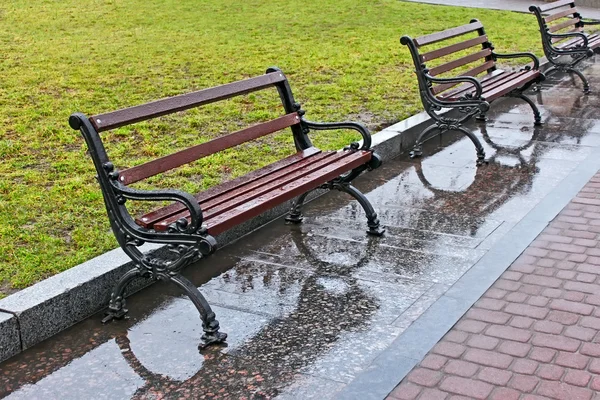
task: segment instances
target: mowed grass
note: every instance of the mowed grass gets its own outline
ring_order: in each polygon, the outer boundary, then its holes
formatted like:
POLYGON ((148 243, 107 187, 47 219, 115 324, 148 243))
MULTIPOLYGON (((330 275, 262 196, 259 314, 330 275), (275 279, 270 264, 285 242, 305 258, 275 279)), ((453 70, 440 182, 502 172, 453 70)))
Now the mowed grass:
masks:
MULTIPOLYGON (((532 15, 474 9, 433 6, 390 0, 269 0, 61 0, 14 0, 0 4, 0 222, 0 298, 118 246, 110 229, 92 164, 81 136, 67 126, 68 116, 76 110, 91 115, 262 74, 269 65, 279 65, 289 78, 297 100, 302 103, 310 120, 333 121, 350 119, 361 120, 376 129, 406 118, 422 110, 409 53, 399 42, 401 34, 416 36, 481 19, 498 51, 541 51, 536 23, 532 15)), ((219 104, 104 134, 109 152, 122 168, 266 119, 278 112, 275 91, 219 104)), ((284 133, 202 161, 186 169, 155 178, 149 183, 161 186, 174 186, 194 192, 272 161, 292 151, 290 136, 284 133)), ((337 133, 313 136, 319 146, 335 149, 345 146, 353 137, 337 133)))

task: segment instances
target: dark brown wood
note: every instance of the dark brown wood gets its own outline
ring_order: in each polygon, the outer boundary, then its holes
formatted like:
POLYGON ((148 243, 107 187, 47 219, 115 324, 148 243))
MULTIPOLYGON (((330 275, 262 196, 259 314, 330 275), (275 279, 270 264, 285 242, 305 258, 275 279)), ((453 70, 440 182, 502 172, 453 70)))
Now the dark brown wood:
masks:
POLYGON ((285 76, 280 72, 274 72, 256 77, 173 97, 168 98, 112 112, 97 115, 90 117, 90 121, 97 131, 101 132, 153 118, 222 100, 266 88, 275 84, 286 80, 285 76))
POLYGON ((418 47, 438 42, 447 39, 462 35, 466 33, 472 32, 477 30, 483 27, 480 21, 472 23, 458 27, 449 29, 443 31, 430 34, 419 37, 413 40, 415 44, 418 47))
MULTIPOLYGON (((346 171, 359 167, 369 161, 371 157, 371 153, 366 151, 351 152, 345 157, 337 162, 328 165, 319 170, 313 172, 277 189, 264 194, 252 199, 233 208, 224 213, 215 216, 206 220, 208 231, 211 235, 217 235, 283 202, 290 200, 335 178, 346 171)), ((157 223, 155 230, 166 229, 166 226, 162 226, 157 223)))
MULTIPOLYGON (((439 95, 440 99, 455 100, 467 93, 471 93, 475 92, 474 86, 470 84, 464 84, 459 87, 439 95)), ((491 85, 500 80, 503 80, 507 74, 506 71, 501 70, 497 69, 491 73, 478 78, 482 86, 484 93, 486 89, 490 84, 491 85)))
POLYGON ((532 81, 540 75, 540 70, 532 70, 520 75, 517 79, 512 79, 504 84, 489 91, 485 93, 486 100, 491 101, 506 94, 528 82, 532 81))
MULTIPOLYGON (((468 76, 475 77, 491 68, 495 65, 494 61, 487 61, 486 63, 461 74, 461 76, 468 76)), ((464 84, 463 83, 446 83, 437 85, 433 87, 433 93, 436 94, 440 93, 455 86, 464 84)), ((469 84, 465 84, 467 86, 473 87, 473 85, 469 84)))
POLYGON ((562 0, 539 6, 539 9, 543 12, 544 12, 558 8, 567 5, 572 5, 574 8, 574 1, 572 0, 562 0))
POLYGON ((567 27, 575 25, 580 22, 579 18, 572 18, 551 26, 549 26, 548 31, 552 33, 558 31, 567 27))
POLYGON ((442 73, 447 72, 454 69, 459 67, 476 61, 480 59, 484 59, 491 54, 491 49, 487 48, 478 52, 452 61, 430 69, 429 74, 432 76, 436 76, 442 73))
POLYGON ((123 171, 119 174, 119 180, 122 184, 127 185, 167 171, 215 153, 281 130, 296 124, 300 123, 300 118, 297 113, 291 113, 270 121, 253 126, 186 149, 161 158, 159 158, 123 171))
MULTIPOLYGON (((284 186, 292 182, 317 171, 326 168, 328 165, 338 163, 342 160, 350 155, 350 152, 330 152, 327 157, 315 162, 307 163, 299 169, 293 170, 287 169, 285 174, 279 174, 277 178, 259 185, 251 185, 250 190, 245 190, 249 188, 242 188, 228 193, 220 199, 216 199, 206 202, 201 202, 200 205, 203 211, 203 215, 206 220, 218 215, 271 191, 278 190, 284 186)), ((159 230, 165 229, 174 222, 181 218, 189 217, 189 213, 186 209, 186 211, 173 215, 154 225, 154 229, 159 230)), ((344 172, 348 172, 347 168, 344 172)))
POLYGON ((571 15, 577 12, 577 8, 573 7, 574 8, 569 8, 550 15, 543 17, 547 24, 548 23, 558 19, 566 16, 571 15))
POLYGON ((489 39, 486 35, 482 35, 475 38, 471 39, 438 49, 429 52, 421 55, 421 61, 425 62, 447 55, 466 49, 485 42, 489 39))
MULTIPOLYGON (((280 171, 290 166, 300 162, 310 162, 313 157, 322 153, 320 149, 313 147, 306 149, 262 168, 253 171, 243 176, 231 180, 210 188, 196 195, 198 202, 206 201, 242 186, 255 181, 274 172, 280 171)), ((150 212, 136 219, 136 223, 141 226, 148 229, 152 228, 153 224, 185 209, 181 203, 174 203, 170 205, 150 212)))

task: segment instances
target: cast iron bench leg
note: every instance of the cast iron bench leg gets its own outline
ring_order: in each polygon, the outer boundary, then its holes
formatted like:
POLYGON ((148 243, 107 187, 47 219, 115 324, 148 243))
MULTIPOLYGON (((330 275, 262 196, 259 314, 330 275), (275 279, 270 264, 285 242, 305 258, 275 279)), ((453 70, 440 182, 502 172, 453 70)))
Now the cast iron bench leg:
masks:
POLYGON ((485 151, 478 138, 471 132, 464 128, 456 121, 457 125, 443 125, 439 123, 432 125, 423 131, 418 138, 414 147, 410 154, 410 158, 416 158, 422 156, 422 146, 424 142, 433 137, 429 135, 436 130, 440 130, 440 134, 450 130, 458 130, 469 138, 473 143, 476 149, 477 159, 476 163, 478 166, 485 163, 485 151))

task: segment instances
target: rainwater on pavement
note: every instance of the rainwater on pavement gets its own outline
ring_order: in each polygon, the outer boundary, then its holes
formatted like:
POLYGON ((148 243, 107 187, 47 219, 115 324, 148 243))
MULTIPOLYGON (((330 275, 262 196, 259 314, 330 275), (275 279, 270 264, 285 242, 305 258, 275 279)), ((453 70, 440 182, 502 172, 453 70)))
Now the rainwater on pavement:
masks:
MULTIPOLYGON (((356 180, 356 186, 368 195, 387 230, 382 239, 365 235, 366 218, 359 204, 342 193, 329 193, 307 205, 303 225, 286 225, 281 218, 187 269, 186 273, 211 303, 224 332, 228 332, 227 346, 198 351, 202 327, 196 309, 174 286, 159 283, 128 298, 130 319, 102 325, 100 313, 0 364, 0 399, 147 399, 176 398, 287 399, 332 398, 359 374, 463 274, 570 173, 600 142, 600 95, 583 96, 580 82, 564 76, 545 82, 540 91, 528 91, 543 111, 544 126, 534 129, 530 106, 518 100, 508 99, 493 103, 487 124, 474 123, 467 125, 485 145, 490 164, 476 168, 474 147, 468 139, 451 133, 427 143, 422 159, 410 160, 405 154, 356 180)), ((600 64, 590 63, 586 69, 594 91, 600 94, 600 64)))

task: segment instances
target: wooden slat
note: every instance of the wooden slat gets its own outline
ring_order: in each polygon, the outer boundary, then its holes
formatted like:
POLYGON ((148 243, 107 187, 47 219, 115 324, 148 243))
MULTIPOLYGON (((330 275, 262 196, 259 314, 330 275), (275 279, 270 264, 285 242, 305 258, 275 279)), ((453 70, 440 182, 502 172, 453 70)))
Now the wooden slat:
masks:
MULTIPOLYGON (((231 186, 229 181, 200 193, 195 196, 204 213, 209 208, 223 203, 227 201, 232 197, 247 193, 262 185, 265 185, 284 176, 312 164, 318 163, 322 163, 322 160, 335 155, 335 151, 321 152, 310 157, 300 159, 284 168, 264 174, 258 177, 253 177, 254 172, 244 176, 245 180, 237 185, 231 186)), ((179 207, 172 205, 154 211, 136 219, 137 224, 146 228, 151 228, 154 224, 181 212, 186 210, 183 205, 176 203, 179 207)))
POLYGON ((214 236, 225 231, 248 219, 258 215, 266 210, 284 202, 290 200, 331 180, 346 172, 362 165, 371 159, 371 153, 366 151, 358 151, 350 154, 346 157, 335 164, 331 164, 315 172, 294 181, 278 190, 267 193, 237 207, 208 221, 208 232, 214 236))
POLYGON ((550 26, 547 30, 552 33, 558 31, 567 27, 573 25, 577 24, 580 21, 579 18, 572 18, 558 24, 550 26))
POLYGON ((430 69, 429 73, 432 77, 448 71, 452 70, 456 68, 470 63, 486 57, 492 54, 490 49, 485 49, 478 52, 441 65, 430 69))
POLYGON ((517 79, 511 80, 503 85, 485 93, 486 100, 491 101, 508 93, 518 87, 519 87, 540 75, 540 73, 537 69, 533 71, 527 71, 527 73, 522 75, 517 79))
MULTIPOLYGON (((289 173, 272 182, 262 185, 257 185, 250 191, 245 191, 241 190, 228 193, 225 200, 209 202, 211 204, 200 203, 205 220, 207 220, 249 201, 268 192, 276 190, 292 182, 321 169, 325 168, 330 164, 335 163, 348 156, 349 152, 335 152, 330 154, 331 156, 305 166, 295 171, 289 173)), ((189 211, 186 210, 182 212, 171 216, 161 221, 154 225, 154 229, 159 230, 165 229, 180 218, 185 218, 189 217, 189 211)))
POLYGON ((145 120, 203 105, 266 88, 277 83, 285 81, 285 76, 280 72, 275 72, 219 86, 159 100, 141 105, 136 106, 90 117, 90 121, 99 132, 108 130, 145 120))
POLYGON ((434 59, 466 49, 485 42, 489 39, 486 35, 482 35, 475 38, 458 43, 445 47, 431 51, 422 55, 421 56, 421 61, 426 62, 434 59))
POLYGON ((573 5, 574 7, 574 1, 572 0, 562 0, 544 5, 539 6, 538 8, 543 12, 558 8, 559 7, 567 5, 573 5))
POLYGON ((278 131, 301 122, 297 113, 291 113, 270 121, 253 126, 186 149, 122 171, 119 176, 119 180, 122 184, 127 185, 164 172, 207 156, 218 152, 278 131))
POLYGON ((563 17, 574 14, 577 10, 574 6, 573 8, 569 8, 550 15, 544 17, 544 21, 548 23, 563 17))
MULTIPOLYGON (((305 162, 310 162, 314 157, 323 153, 319 148, 311 147, 262 168, 253 171, 245 175, 212 187, 202 192, 195 196, 199 203, 203 201, 207 201, 215 197, 226 193, 237 188, 260 179, 265 176, 275 172, 283 170, 288 167, 295 164, 305 162)), ((186 208, 180 203, 177 202, 150 212, 136 219, 136 223, 145 228, 151 228, 154 223, 179 212, 186 208)))
POLYGON ((469 24, 426 35, 414 39, 414 42, 418 47, 438 42, 443 40, 448 39, 468 33, 474 31, 483 27, 481 22, 477 21, 469 24))
MULTIPOLYGON (((467 93, 476 91, 473 85, 465 84, 460 87, 442 94, 438 97, 442 98, 440 99, 455 100, 467 93)), ((487 86, 496 82, 501 81, 506 78, 506 72, 502 70, 496 70, 491 73, 479 79, 481 84, 484 92, 487 86)))
MULTIPOLYGON (((488 61, 482 65, 472 69, 460 75, 464 76, 470 76, 474 77, 494 66, 494 61, 488 61)), ((458 83, 448 83, 436 85, 433 89, 433 93, 436 94, 440 93, 452 87, 463 83, 460 82, 458 83)), ((469 85, 472 87, 474 85, 469 85)))

